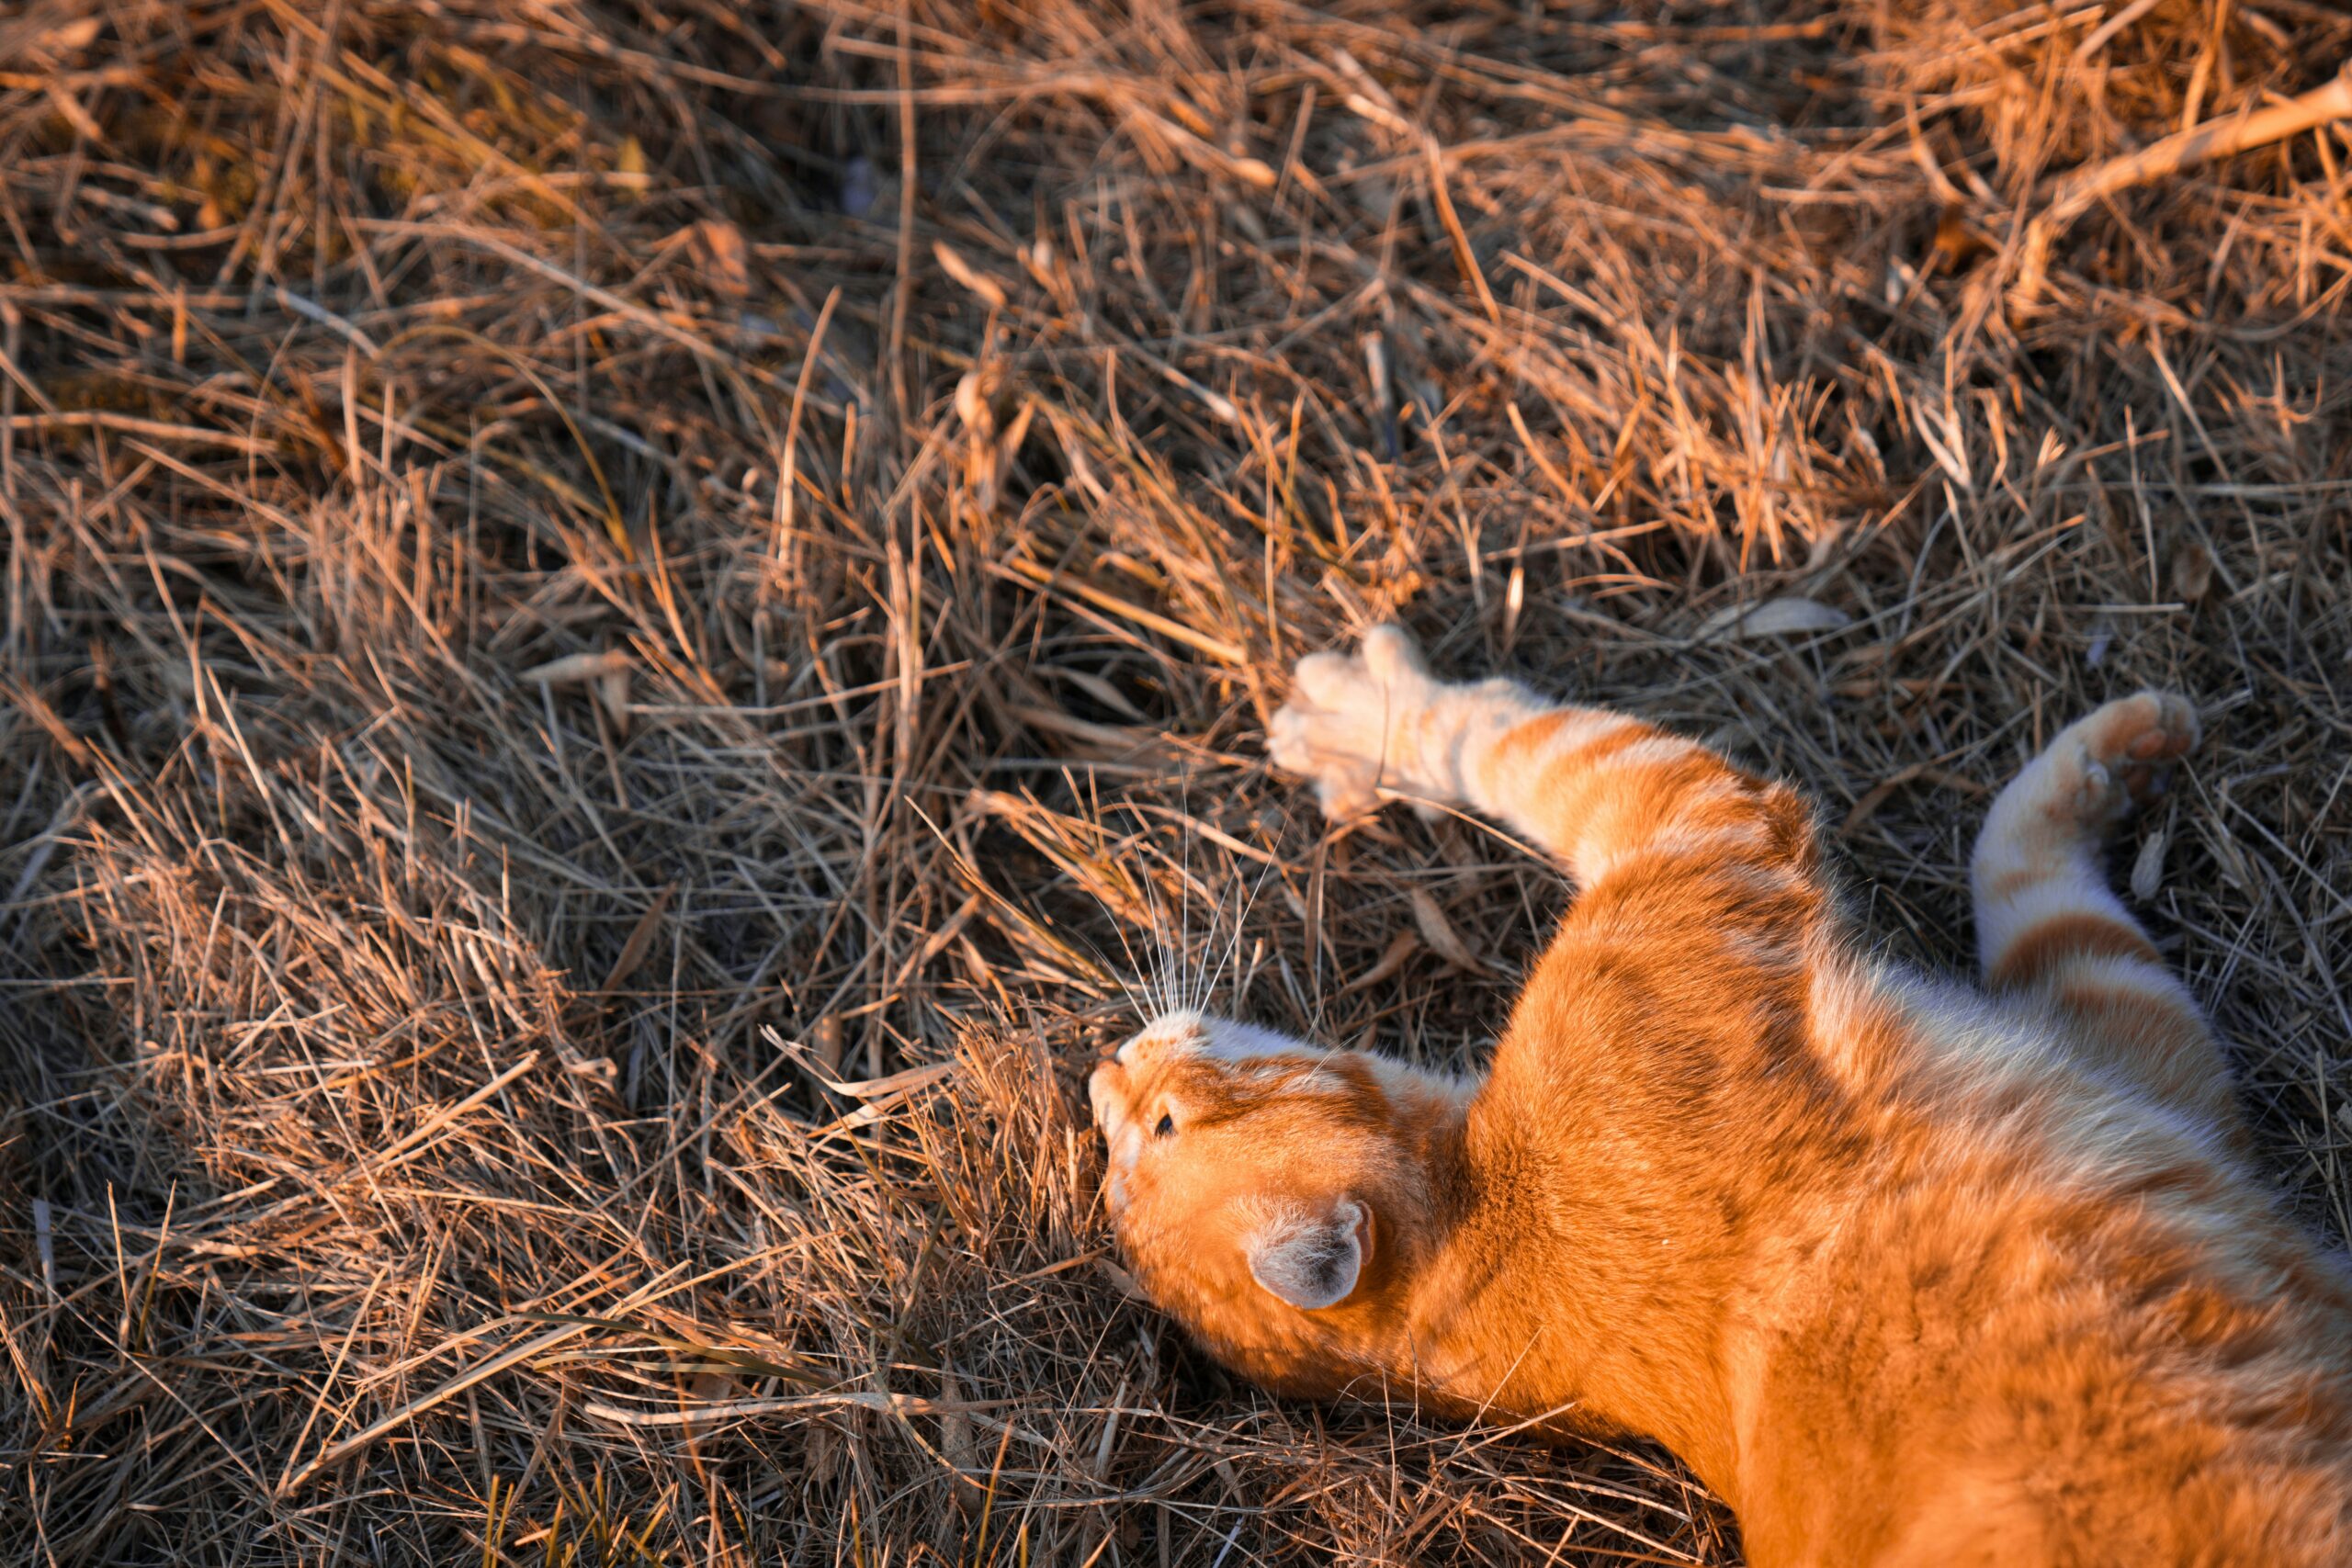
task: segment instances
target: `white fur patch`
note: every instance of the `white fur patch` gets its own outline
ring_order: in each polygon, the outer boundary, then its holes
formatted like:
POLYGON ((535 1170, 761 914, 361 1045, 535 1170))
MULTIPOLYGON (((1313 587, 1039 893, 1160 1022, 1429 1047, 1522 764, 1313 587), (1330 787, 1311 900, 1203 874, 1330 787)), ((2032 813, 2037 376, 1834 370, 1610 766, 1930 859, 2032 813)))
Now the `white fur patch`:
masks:
POLYGON ((1295 1056, 1282 1061, 1269 1060, 1240 1065, 1237 1070, 1240 1076, 1266 1084, 1279 1083, 1293 1093, 1342 1094, 1350 1086, 1338 1075, 1317 1067, 1300 1068, 1295 1056))
POLYGON ((1295 1055, 1315 1050, 1306 1043, 1261 1026, 1222 1019, 1202 1019, 1203 1054, 1220 1060, 1239 1062, 1281 1055, 1295 1055))
MULTIPOLYGON (((1181 1009, 1156 1018, 1120 1048, 1117 1057, 1124 1066, 1134 1066, 1139 1051, 1231 1065, 1240 1076, 1266 1084, 1281 1078, 1294 1093, 1344 1094, 1351 1086, 1342 1075, 1314 1065, 1334 1053, 1315 1043, 1261 1026, 1181 1009)), ((1371 1066, 1383 1089, 1394 1098, 1430 1095, 1464 1101, 1476 1092, 1477 1080, 1464 1076, 1428 1069, 1373 1053, 1354 1054, 1371 1066)))
POLYGON ((1633 768, 1649 764, 1680 761, 1704 752, 1704 749, 1693 742, 1678 736, 1661 733, 1646 737, 1621 750, 1609 758, 1607 765, 1612 768, 1633 768))
POLYGON ((1476 1080, 1464 1075, 1426 1068, 1384 1055, 1368 1053, 1362 1058, 1370 1066, 1383 1089, 1393 1099, 1406 1099, 1417 1094, 1431 1094, 1464 1103, 1471 1099, 1479 1086, 1476 1080))
MULTIPOLYGON (((1764 823, 1751 818, 1736 820, 1714 827, 1673 829, 1627 844, 1627 857, 1700 855, 1736 860, 1741 850, 1763 850, 1770 844, 1770 830, 1764 823)), ((1739 868, 1759 886, 1768 884, 1776 890, 1795 878, 1793 871, 1775 864, 1749 865, 1739 868)), ((1728 796, 1729 789, 1715 792, 1728 796)))
POLYGON ((1133 1066, 1138 1051, 1157 1051, 1177 1056, 1242 1062, 1280 1055, 1314 1055, 1317 1049, 1307 1043, 1257 1025, 1210 1016, 1190 1009, 1170 1011, 1158 1016, 1118 1049, 1117 1058, 1123 1065, 1133 1066))
POLYGON ((2108 886, 2095 864, 2086 856, 2069 857, 2060 869, 2006 897, 1991 900, 1979 896, 1975 911, 1980 962, 1988 969, 2020 937, 2048 919, 2086 913, 2106 918, 2135 931, 2139 928, 2122 903, 2108 886))

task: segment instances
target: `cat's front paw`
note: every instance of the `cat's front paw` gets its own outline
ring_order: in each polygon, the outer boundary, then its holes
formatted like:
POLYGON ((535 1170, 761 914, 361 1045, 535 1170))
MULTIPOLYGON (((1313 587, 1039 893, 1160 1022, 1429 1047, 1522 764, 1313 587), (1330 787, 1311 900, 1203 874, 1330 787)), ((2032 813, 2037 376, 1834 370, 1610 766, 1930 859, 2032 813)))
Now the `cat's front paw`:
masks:
POLYGON ((1320 652, 1305 657, 1296 663, 1293 694, 1268 724, 1269 754, 1276 766, 1311 781, 1326 817, 1342 820, 1377 808, 1382 787, 1409 791, 1423 785, 1413 745, 1419 719, 1442 687, 1429 676, 1417 646, 1400 627, 1384 625, 1369 632, 1356 653, 1320 652))

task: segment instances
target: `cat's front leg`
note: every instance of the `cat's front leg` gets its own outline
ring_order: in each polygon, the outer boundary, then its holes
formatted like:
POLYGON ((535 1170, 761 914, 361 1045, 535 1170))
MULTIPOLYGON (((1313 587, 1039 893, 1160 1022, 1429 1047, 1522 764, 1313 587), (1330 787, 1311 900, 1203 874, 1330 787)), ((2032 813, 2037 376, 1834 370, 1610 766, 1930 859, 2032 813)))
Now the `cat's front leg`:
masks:
POLYGON ((1554 704, 1508 679, 1453 684, 1430 677, 1411 640, 1396 626, 1371 630, 1355 654, 1317 653, 1298 661, 1294 694, 1269 722, 1270 751, 1276 765, 1311 780, 1328 815, 1344 818, 1394 797, 1439 806, 1461 804, 1502 820, 1555 856, 1586 890, 1617 869, 1645 863, 1671 877, 1773 867, 1804 880, 1813 874, 1814 846, 1809 818, 1793 792, 1747 774, 1709 749, 1606 709, 1554 704))
POLYGON ((1474 756, 1503 732, 1544 712, 1544 704, 1513 682, 1447 682, 1430 677, 1410 637, 1395 626, 1372 629, 1355 653, 1318 652, 1297 661, 1293 695, 1272 716, 1268 732, 1270 756, 1278 767, 1311 780, 1326 817, 1340 820, 1374 810, 1387 797, 1437 806, 1466 803, 1472 795, 1465 771, 1474 756))

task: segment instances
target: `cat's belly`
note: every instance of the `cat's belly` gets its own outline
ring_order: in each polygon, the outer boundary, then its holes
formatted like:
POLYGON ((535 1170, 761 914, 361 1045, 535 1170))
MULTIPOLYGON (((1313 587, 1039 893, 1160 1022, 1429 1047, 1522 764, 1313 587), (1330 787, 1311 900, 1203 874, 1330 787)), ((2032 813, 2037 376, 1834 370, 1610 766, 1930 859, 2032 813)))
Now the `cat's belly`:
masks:
POLYGON ((1748 1335, 1729 1340, 1739 1478, 1731 1487, 1755 1562, 2337 1562, 2347 1545, 2342 1499, 2352 1495, 2352 1297, 2340 1264, 2301 1234, 2234 1166, 2157 1115, 2133 1129, 2128 1106, 2085 1111, 2101 1143, 2086 1146, 2060 1107, 2011 1120, 2006 1138, 1952 1131, 1891 1181, 1863 1188, 1783 1251, 1787 1274, 1751 1305, 1748 1335), (2214 1557, 2198 1542, 2249 1542, 2250 1555, 2214 1557))

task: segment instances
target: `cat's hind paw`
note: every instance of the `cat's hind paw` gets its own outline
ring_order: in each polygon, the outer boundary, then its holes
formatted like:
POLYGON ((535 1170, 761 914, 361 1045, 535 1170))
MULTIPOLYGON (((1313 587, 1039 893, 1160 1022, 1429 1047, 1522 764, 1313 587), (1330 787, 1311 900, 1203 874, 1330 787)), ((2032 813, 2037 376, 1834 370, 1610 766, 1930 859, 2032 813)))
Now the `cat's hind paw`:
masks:
POLYGON ((2172 762, 2194 749, 2202 734, 2195 708, 2186 698, 2173 693, 2147 691, 2104 705, 2064 730, 2049 750, 2055 774, 2046 784, 2045 810, 2091 830, 2105 827, 2164 794, 2172 762))

